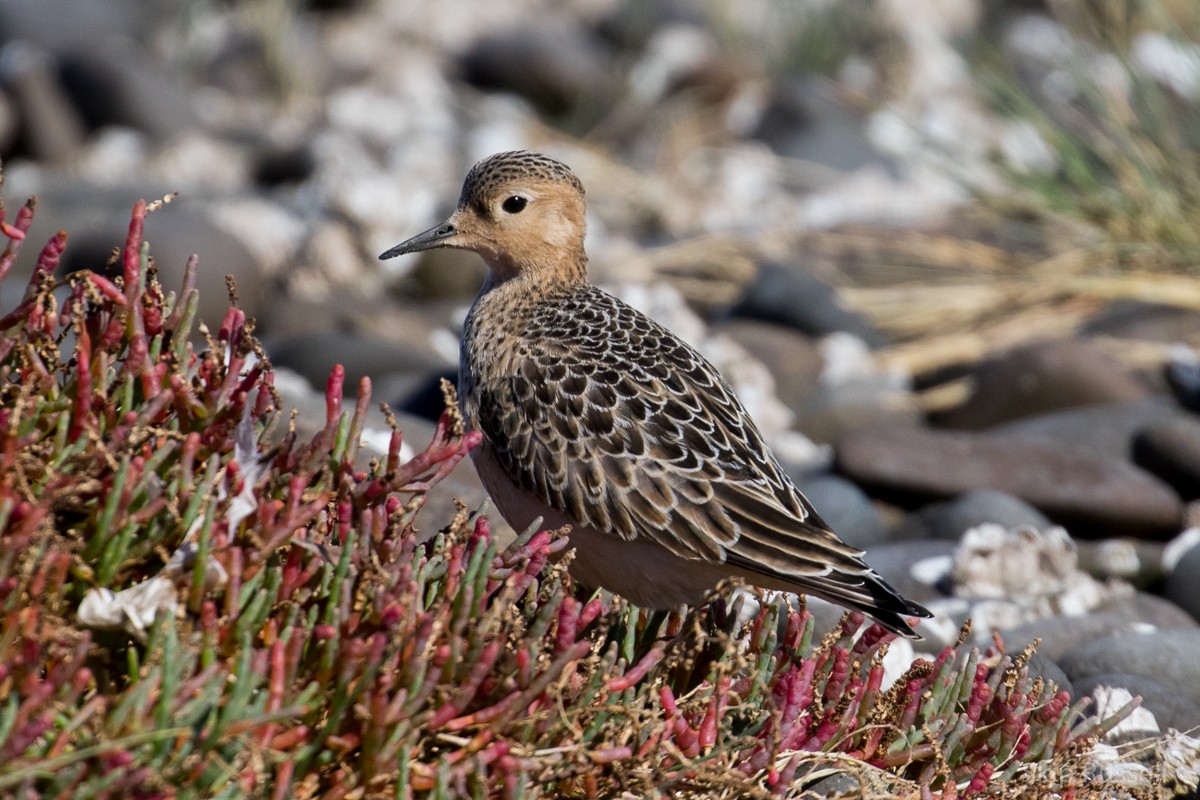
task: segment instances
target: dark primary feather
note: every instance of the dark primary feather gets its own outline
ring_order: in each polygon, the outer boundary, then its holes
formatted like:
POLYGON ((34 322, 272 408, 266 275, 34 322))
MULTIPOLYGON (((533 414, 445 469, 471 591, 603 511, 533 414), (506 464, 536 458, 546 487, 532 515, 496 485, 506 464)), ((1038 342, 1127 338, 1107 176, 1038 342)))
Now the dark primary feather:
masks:
MULTIPOLYGON (((701 355, 638 311, 588 283, 562 287, 540 297, 518 320, 510 316, 507 334, 516 338, 515 356, 499 364, 484 341, 465 349, 464 380, 477 388, 470 412, 510 479, 543 502, 583 523, 622 538, 648 537, 680 557, 727 564, 768 577, 844 605, 866 611, 894 630, 912 634, 901 614, 929 615, 924 609, 903 599, 864 564, 862 554, 832 533, 784 473, 730 387, 701 355)), ((497 336, 497 331, 480 329, 469 320, 464 338, 497 336)))

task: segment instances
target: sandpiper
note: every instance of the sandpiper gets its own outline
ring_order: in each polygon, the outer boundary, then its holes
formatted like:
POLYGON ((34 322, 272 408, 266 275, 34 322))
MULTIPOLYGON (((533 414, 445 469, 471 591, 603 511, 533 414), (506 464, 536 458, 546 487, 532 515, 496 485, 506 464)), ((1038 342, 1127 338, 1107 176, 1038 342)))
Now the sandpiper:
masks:
POLYGON ((736 576, 764 588, 811 594, 866 613, 897 634, 918 639, 906 617, 929 617, 929 612, 899 594, 862 561, 862 551, 845 543, 826 525, 782 469, 731 388, 711 364, 671 332, 587 280, 585 197, 581 182, 565 164, 535 152, 515 151, 496 154, 477 163, 467 174, 455 212, 443 223, 384 252, 380 259, 441 247, 473 250, 485 260, 490 271, 466 319, 461 343, 459 389, 465 421, 484 436, 473 456, 477 471, 500 513, 518 531, 542 517, 545 529, 569 526, 573 576, 586 586, 606 588, 641 606, 660 610, 698 602, 725 577, 736 576))

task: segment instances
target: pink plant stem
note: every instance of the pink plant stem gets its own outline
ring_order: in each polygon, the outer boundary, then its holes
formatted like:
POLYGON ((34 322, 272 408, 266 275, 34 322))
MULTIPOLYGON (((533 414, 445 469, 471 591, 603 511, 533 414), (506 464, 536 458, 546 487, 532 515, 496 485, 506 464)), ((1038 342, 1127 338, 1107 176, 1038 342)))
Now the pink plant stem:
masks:
MULTIPOLYGON (((606 684, 606 688, 613 693, 623 691, 635 685, 643 679, 648 673, 663 657, 665 650, 665 645, 658 641, 642 658, 632 669, 627 670, 623 676, 611 679, 606 684)), ((580 644, 590 647, 590 643, 584 642, 580 644)))
POLYGON ((9 224, 3 221, 4 217, 0 216, 0 233, 8 239, 4 250, 0 255, 0 280, 6 277, 12 266, 33 220, 34 208, 34 202, 30 199, 19 211, 13 224, 9 224))
POLYGON ((92 390, 91 361, 91 340, 85 326, 79 325, 77 330, 76 347, 76 384, 73 413, 68 437, 71 442, 75 442, 83 434, 86 425, 91 416, 92 390))

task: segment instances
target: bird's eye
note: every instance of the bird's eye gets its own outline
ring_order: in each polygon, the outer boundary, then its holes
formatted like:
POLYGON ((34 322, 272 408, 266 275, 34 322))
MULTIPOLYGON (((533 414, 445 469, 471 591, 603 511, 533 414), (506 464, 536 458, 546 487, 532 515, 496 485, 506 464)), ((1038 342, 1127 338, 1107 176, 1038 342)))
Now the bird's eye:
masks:
POLYGON ((519 213, 526 207, 528 200, 524 196, 515 195, 509 197, 503 201, 502 208, 506 213, 513 214, 519 213))

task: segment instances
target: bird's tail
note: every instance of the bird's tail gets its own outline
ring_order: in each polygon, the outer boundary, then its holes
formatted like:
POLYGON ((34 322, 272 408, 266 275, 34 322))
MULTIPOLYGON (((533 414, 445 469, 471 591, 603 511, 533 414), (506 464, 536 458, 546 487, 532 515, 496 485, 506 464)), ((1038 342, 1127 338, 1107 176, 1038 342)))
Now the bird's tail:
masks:
POLYGON ((909 617, 929 618, 933 615, 921 605, 905 598, 871 569, 860 574, 834 571, 824 576, 805 577, 802 582, 807 593, 846 607, 861 611, 874 619, 890 631, 909 639, 921 639, 908 620, 909 617))

